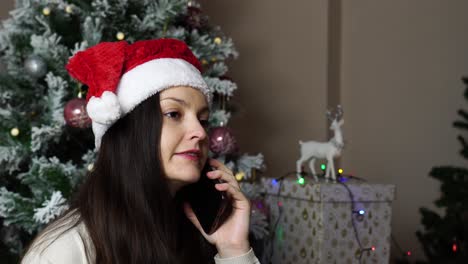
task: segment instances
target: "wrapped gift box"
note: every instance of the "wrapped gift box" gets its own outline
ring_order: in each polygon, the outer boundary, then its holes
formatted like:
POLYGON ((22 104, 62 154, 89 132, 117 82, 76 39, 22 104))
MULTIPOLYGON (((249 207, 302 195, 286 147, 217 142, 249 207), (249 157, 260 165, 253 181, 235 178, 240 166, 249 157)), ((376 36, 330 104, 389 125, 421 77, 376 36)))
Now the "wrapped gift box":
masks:
POLYGON ((309 181, 302 185, 298 183, 296 179, 285 179, 280 182, 276 182, 271 179, 263 178, 261 183, 265 193, 265 202, 270 208, 272 230, 275 236, 270 245, 272 264, 341 263, 373 263, 384 264, 389 262, 391 234, 391 204, 394 199, 395 186, 387 184, 375 184, 354 180, 341 183, 330 183, 309 181), (362 249, 359 245, 353 226, 353 222, 360 240, 362 249), (359 210, 363 210, 364 214, 359 216, 359 210))

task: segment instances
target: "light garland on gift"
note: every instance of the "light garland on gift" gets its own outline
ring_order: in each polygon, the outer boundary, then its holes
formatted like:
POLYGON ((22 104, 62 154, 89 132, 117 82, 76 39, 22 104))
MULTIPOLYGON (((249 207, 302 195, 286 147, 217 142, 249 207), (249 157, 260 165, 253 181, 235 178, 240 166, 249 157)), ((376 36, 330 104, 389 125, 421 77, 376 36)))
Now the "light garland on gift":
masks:
MULTIPOLYGON (((351 202, 351 220, 356 240, 360 248, 356 252, 356 257, 362 264, 362 257, 365 252, 374 252, 378 249, 373 245, 369 247, 363 247, 358 232, 355 220, 362 221, 366 214, 366 210, 361 208, 356 209, 356 203, 354 199, 354 195, 351 190, 345 182, 351 179, 362 181, 366 179, 354 176, 354 174, 344 175, 344 170, 341 168, 338 169, 338 179, 337 183, 343 185, 348 192, 351 202)), ((280 198, 282 184, 283 180, 290 176, 298 177, 296 182, 300 185, 305 185, 305 176, 315 177, 313 175, 303 171, 299 172, 294 171, 288 173, 281 177, 272 179, 273 186, 279 185, 276 197, 280 198)), ((282 230, 278 226, 280 220, 283 212, 283 205, 281 201, 278 201, 277 204, 279 213, 274 225, 273 230, 270 234, 270 241, 269 245, 272 249, 274 243, 272 242, 274 238, 278 233, 278 240, 283 238, 282 230)), ((401 253, 402 257, 409 257, 413 254, 410 250, 403 251, 392 234, 391 233, 391 238, 401 253)), ((458 247, 455 241, 452 246, 452 251, 457 253, 458 247)), ((326 168, 325 163, 320 165, 324 177, 326 168)), ((271 260, 274 251, 270 248, 270 254, 269 259, 271 260)), ((302 201, 306 199, 298 199, 302 201)))

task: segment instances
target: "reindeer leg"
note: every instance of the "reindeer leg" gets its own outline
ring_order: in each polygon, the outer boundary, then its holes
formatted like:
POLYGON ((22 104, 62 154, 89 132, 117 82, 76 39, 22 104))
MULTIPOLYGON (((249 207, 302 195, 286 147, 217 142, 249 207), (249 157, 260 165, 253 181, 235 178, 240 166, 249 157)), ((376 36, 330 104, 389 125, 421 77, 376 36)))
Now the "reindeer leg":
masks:
POLYGON ((313 175, 315 181, 318 181, 318 179, 315 169, 315 158, 312 158, 309 162, 309 166, 310 170, 313 175))
POLYGON ((302 158, 300 158, 296 163, 297 167, 296 169, 296 173, 298 180, 301 176, 302 168, 302 164, 303 164, 305 160, 302 158))
POLYGON ((329 167, 331 171, 331 176, 332 180, 336 182, 336 174, 335 170, 333 157, 331 157, 330 160, 330 165, 329 167))
POLYGON ((328 180, 329 174, 329 167, 330 163, 327 158, 326 170, 325 173, 325 179, 328 180))

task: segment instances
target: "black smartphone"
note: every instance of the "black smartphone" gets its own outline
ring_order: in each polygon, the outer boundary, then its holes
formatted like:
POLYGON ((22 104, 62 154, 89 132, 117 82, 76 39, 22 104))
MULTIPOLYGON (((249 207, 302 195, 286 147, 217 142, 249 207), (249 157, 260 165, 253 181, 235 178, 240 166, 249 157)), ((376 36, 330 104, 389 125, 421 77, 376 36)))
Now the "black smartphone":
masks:
POLYGON ((185 196, 186 201, 190 204, 202 227, 206 234, 213 234, 226 220, 232 214, 232 199, 225 192, 221 192, 215 189, 215 184, 221 181, 217 180, 214 180, 207 178, 206 173, 212 169, 208 166, 206 166, 201 173, 199 181, 186 187, 185 196))

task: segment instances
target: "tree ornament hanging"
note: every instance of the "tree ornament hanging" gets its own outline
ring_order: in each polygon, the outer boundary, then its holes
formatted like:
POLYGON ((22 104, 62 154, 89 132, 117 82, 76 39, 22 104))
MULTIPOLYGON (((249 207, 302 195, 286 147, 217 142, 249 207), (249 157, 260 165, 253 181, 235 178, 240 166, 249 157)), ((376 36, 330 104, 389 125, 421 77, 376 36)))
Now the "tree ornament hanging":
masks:
POLYGON ((19 135, 20 131, 19 129, 15 127, 16 128, 12 128, 10 132, 10 133, 13 137, 17 137, 19 135))
POLYGON ((75 98, 71 100, 65 105, 64 112, 64 117, 67 125, 77 128, 82 128, 82 129, 90 127, 91 123, 92 122, 87 113, 86 108, 86 100, 81 98, 75 98))
POLYGON ((210 130, 209 139, 209 147, 212 152, 216 154, 221 155, 232 154, 236 152, 238 148, 237 146, 237 142, 230 129, 226 127, 215 127, 210 130))
POLYGON ((207 17, 202 14, 202 10, 199 8, 193 5, 189 5, 187 9, 187 13, 185 17, 185 23, 189 29, 196 29, 198 30, 206 26, 208 21, 207 22, 207 17))
POLYGON ((269 208, 263 199, 252 199, 251 201, 252 209, 255 210, 259 211, 261 213, 265 216, 268 217, 269 215, 269 208))
POLYGON ((47 72, 47 67, 46 63, 44 59, 37 55, 31 55, 25 60, 24 65, 25 70, 27 74, 35 78, 39 78, 44 76, 47 72))

